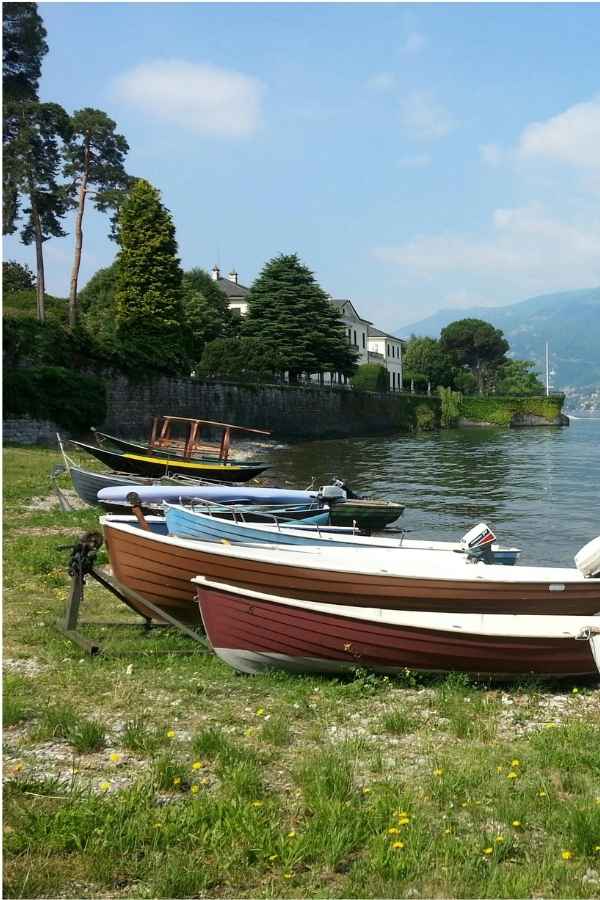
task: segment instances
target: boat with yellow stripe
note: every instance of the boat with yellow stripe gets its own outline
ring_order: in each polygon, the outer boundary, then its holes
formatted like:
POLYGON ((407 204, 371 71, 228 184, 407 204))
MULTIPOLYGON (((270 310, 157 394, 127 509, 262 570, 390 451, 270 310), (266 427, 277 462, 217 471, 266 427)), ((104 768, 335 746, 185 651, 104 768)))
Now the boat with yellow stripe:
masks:
POLYGON ((220 461, 189 459, 185 460, 177 456, 155 455, 150 451, 146 452, 114 452, 95 446, 76 441, 70 442, 80 448, 108 466, 110 470, 149 477, 160 477, 172 474, 181 474, 222 482, 245 482, 259 475, 268 468, 267 464, 255 462, 248 464, 224 460, 220 461))

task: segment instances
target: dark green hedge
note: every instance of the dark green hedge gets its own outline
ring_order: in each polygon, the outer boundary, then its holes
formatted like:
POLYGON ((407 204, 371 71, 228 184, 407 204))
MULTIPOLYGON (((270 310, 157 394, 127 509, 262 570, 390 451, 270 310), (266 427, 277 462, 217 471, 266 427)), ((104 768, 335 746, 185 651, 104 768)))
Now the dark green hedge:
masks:
POLYGON ((381 393, 389 391, 389 379, 387 371, 382 365, 370 363, 360 365, 351 379, 352 386, 355 391, 369 391, 381 393))
POLYGON ((28 369, 4 370, 3 388, 4 418, 28 416, 36 419, 49 420, 73 432, 83 431, 95 424, 101 424, 106 416, 106 391, 104 383, 95 376, 85 375, 60 367, 42 367, 28 369))

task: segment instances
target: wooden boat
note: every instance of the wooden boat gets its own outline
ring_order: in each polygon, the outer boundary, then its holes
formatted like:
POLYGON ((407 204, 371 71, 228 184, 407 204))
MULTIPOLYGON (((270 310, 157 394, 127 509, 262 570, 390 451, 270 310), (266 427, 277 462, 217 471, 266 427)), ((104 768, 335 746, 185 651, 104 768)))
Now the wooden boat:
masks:
POLYGON ((107 442, 127 452, 154 451, 153 455, 167 455, 171 458, 193 459, 207 457, 224 461, 228 460, 231 443, 231 432, 269 436, 272 432, 213 421, 172 416, 158 416, 153 419, 151 432, 146 445, 126 441, 120 438, 92 429, 101 445, 107 442), (203 431, 221 431, 220 441, 211 441, 203 439, 203 431), (184 431, 184 437, 176 437, 177 428, 184 431))
POLYGON ((164 475, 179 474, 190 475, 221 482, 244 482, 261 474, 269 466, 261 464, 232 463, 223 461, 203 462, 197 460, 152 456, 151 451, 135 453, 127 452, 115 452, 76 441, 71 441, 71 443, 87 452, 102 462, 109 468, 116 471, 150 477, 160 477, 164 475))
POLYGON ((463 555, 420 550, 363 549, 334 547, 294 547, 226 545, 167 536, 164 520, 152 519, 152 531, 141 530, 134 517, 107 516, 100 518, 115 578, 156 603, 169 602, 184 608, 190 605, 193 595, 190 579, 201 574, 217 581, 308 601, 367 607, 409 610, 547 615, 592 615, 600 611, 600 577, 586 577, 577 568, 566 568, 488 565, 470 562, 463 555))
MULTIPOLYGON (((384 548, 397 551, 404 550, 431 550, 445 552, 466 553, 466 546, 460 542, 426 541, 402 538, 369 537, 356 533, 345 533, 337 530, 329 531, 318 527, 309 530, 294 528, 294 523, 248 523, 235 518, 231 521, 223 521, 220 516, 214 517, 210 513, 176 504, 164 503, 165 517, 169 534, 180 537, 212 541, 226 540, 232 543, 249 543, 285 545, 314 545, 371 548, 384 548)), ((504 548, 492 543, 489 561, 497 564, 514 565, 520 553, 517 548, 504 548)))
MULTIPOLYGON (((575 639, 596 625, 592 616, 433 613, 333 605, 271 595, 198 577, 193 579, 206 633, 216 655, 239 671, 251 674, 274 668, 295 672, 345 672, 359 667, 390 674, 407 670, 434 672, 463 672, 490 677, 513 678, 528 675, 560 677, 577 677, 597 674, 600 668, 596 663, 589 640, 575 639)), ((591 641, 600 642, 600 634, 591 641)))

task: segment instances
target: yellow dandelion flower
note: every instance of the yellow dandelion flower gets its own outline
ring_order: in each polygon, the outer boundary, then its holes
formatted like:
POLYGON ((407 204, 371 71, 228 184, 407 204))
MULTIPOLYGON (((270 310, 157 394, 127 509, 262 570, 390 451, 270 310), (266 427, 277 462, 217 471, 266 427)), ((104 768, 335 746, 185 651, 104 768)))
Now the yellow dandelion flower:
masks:
POLYGON ((278 854, 273 854, 268 857, 269 861, 273 862, 274 861, 278 859, 278 854))
POLYGON ((178 785, 181 784, 181 777, 179 776, 175 776, 173 779, 173 783, 174 785, 178 785))
POLYGON ((514 771, 512 771, 508 773, 506 777, 510 780, 513 780, 518 778, 518 774, 514 771))
POLYGON ((521 765, 520 760, 516 759, 513 759, 511 762, 511 767, 515 768, 520 766, 521 765))
POLYGON ((493 847, 487 847, 483 849, 483 854, 487 856, 491 855, 493 852, 493 847))
POLYGON ((394 815, 400 818, 408 818, 409 814, 405 811, 397 811, 394 815))
POLYGON ((398 820, 398 824, 401 826, 406 825, 410 823, 410 819, 407 817, 405 817, 398 820))
POLYGON ((573 852, 569 850, 563 850, 561 853, 561 858, 566 861, 567 861, 573 858, 573 852))
POLYGON ((198 770, 202 768, 203 768, 204 764, 200 761, 194 761, 192 765, 192 769, 194 770, 198 770))
POLYGON ((499 835, 495 837, 495 842, 499 844, 504 842, 504 837, 500 835, 499 835))
POLYGON ((122 760, 121 754, 114 752, 110 754, 110 760, 114 763, 118 763, 122 760))
POLYGON ((511 824, 512 824, 512 827, 517 828, 523 827, 522 826, 522 824, 520 820, 513 820, 511 824))
POLYGON ((263 801, 257 800, 258 801, 253 801, 252 805, 255 807, 262 807, 263 805, 263 801))
POLYGON ((105 792, 109 790, 111 786, 111 783, 107 781, 104 781, 99 784, 100 791, 101 790, 105 792))
POLYGON ((162 828, 163 826, 161 822, 158 822, 154 823, 154 828, 162 828))
POLYGON ((391 827, 387 829, 387 833, 390 834, 399 834, 400 832, 398 828, 394 827, 391 827))
POLYGON ((195 784, 191 786, 190 790, 192 794, 197 794, 199 791, 199 786, 195 784))
POLYGON ((176 734, 174 730, 171 729, 166 732, 166 737, 170 739, 171 739, 175 738, 176 734))
POLYGON ((579 693, 579 689, 576 687, 575 686, 572 690, 572 693, 575 694, 579 693))
POLYGON ((496 768, 496 772, 498 773, 502 773, 503 771, 503 767, 501 766, 497 766, 496 768))
POLYGON ((284 873, 283 876, 285 879, 289 879, 288 880, 293 878, 293 873, 284 873))
POLYGON ((396 841, 391 844, 393 849, 403 849, 405 846, 404 842, 400 841, 396 841))
POLYGON ((13 768, 13 773, 17 773, 23 770, 24 766, 25 765, 21 762, 17 762, 13 768))
POLYGON ((362 789, 362 793, 366 795, 370 793, 371 793, 372 789, 369 787, 363 787, 362 789))
POLYGON ((538 796, 540 797, 544 797, 548 796, 547 792, 545 790, 541 790, 538 792, 538 796))
POLYGON ((250 737, 255 733, 256 729, 252 727, 250 727, 246 729, 244 733, 246 737, 250 737))
POLYGON ((596 852, 600 852, 600 845, 596 845, 593 847, 593 851, 596 852))
POLYGON ((293 831, 288 832, 287 837, 291 839, 295 838, 297 835, 297 834, 295 830, 291 830, 293 831))
POLYGON ((265 709, 261 707, 256 710, 256 715, 260 717, 264 716, 265 714, 265 709))
POLYGON ((443 774, 444 770, 441 768, 437 768, 433 770, 433 775, 437 777, 441 777, 443 774))

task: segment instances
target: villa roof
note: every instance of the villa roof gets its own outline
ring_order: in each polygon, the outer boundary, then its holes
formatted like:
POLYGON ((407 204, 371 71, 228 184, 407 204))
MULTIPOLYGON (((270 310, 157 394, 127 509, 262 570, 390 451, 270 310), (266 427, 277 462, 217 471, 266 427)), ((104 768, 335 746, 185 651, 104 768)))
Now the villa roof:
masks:
POLYGON ((215 282, 228 299, 246 299, 250 289, 229 279, 220 277, 215 282))
POLYGON ((403 343, 406 343, 406 340, 395 335, 390 334, 383 331, 372 326, 370 326, 368 332, 369 337, 383 337, 403 343))
POLYGON ((369 320, 367 320, 360 316, 350 299, 328 297, 331 303, 338 307, 339 311, 343 313, 349 309, 354 315, 357 320, 369 325, 371 324, 369 320))

